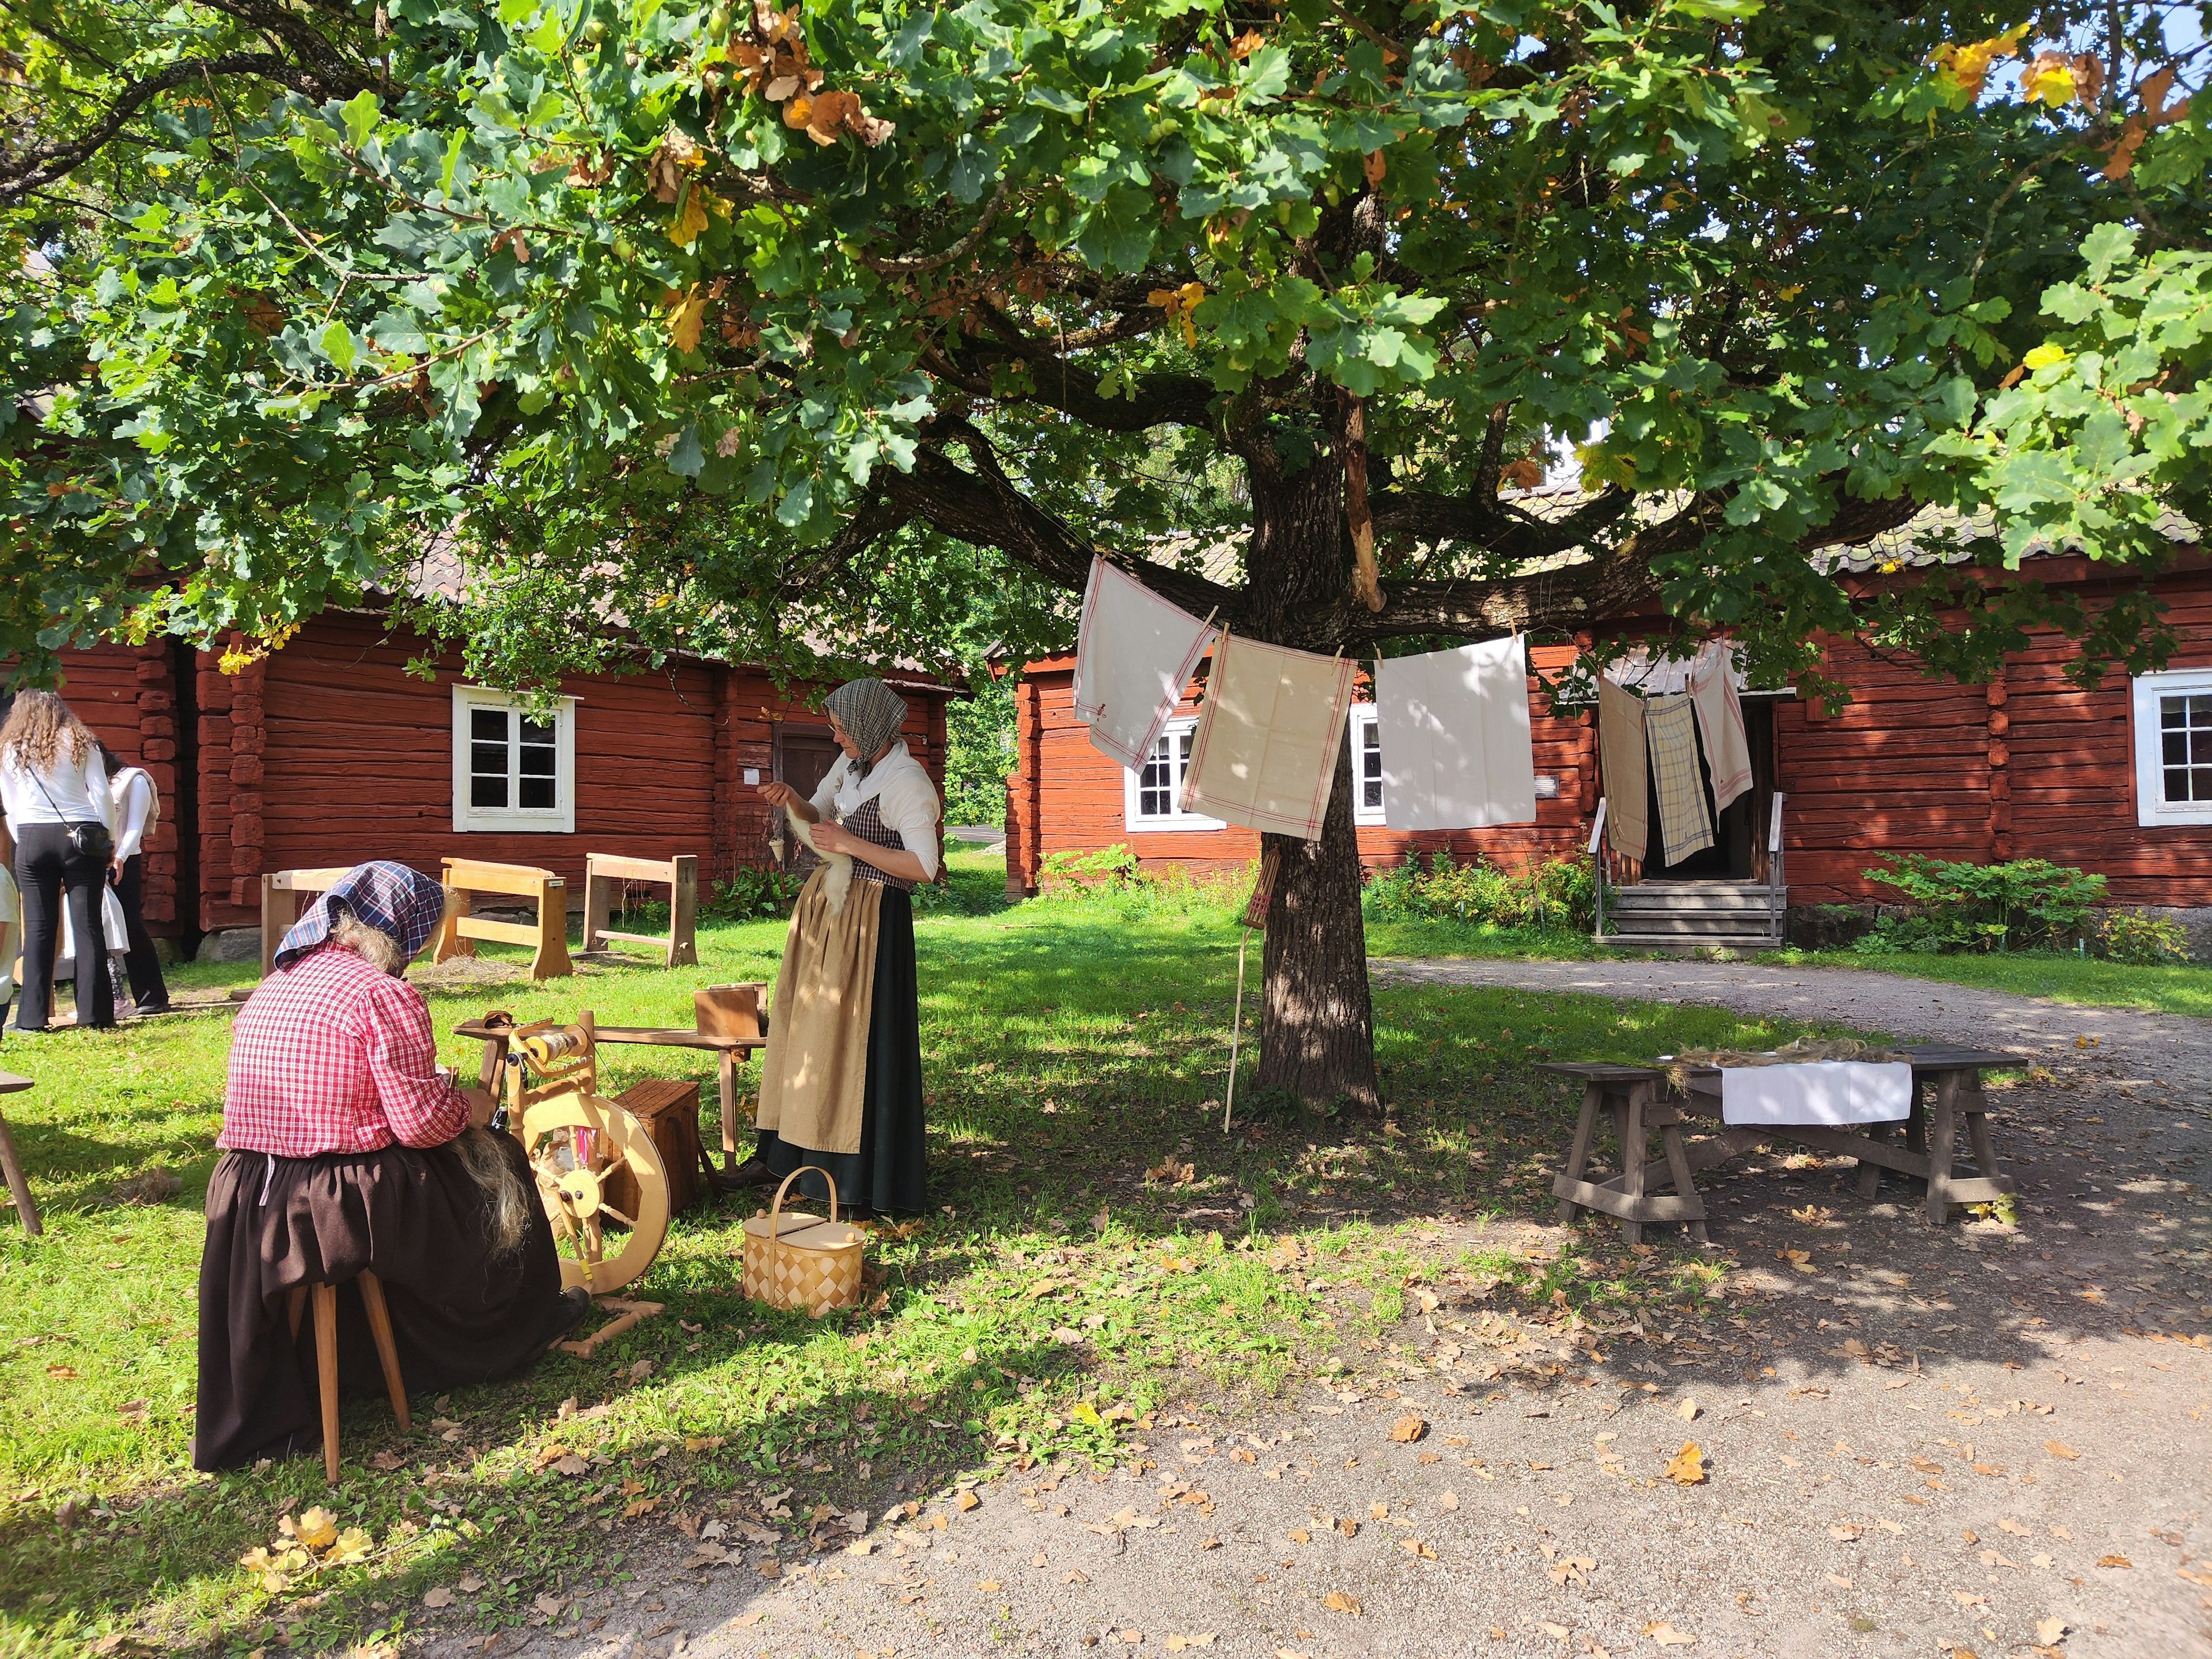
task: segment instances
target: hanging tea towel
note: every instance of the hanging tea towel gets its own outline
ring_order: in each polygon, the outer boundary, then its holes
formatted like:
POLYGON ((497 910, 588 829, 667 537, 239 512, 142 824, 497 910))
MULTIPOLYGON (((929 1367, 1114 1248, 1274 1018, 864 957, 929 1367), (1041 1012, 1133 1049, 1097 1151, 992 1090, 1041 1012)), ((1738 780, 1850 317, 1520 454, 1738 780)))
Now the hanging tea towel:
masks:
POLYGON ((1753 770, 1741 705, 1735 681, 1731 647, 1726 641, 1713 641, 1700 650, 1689 670, 1688 684, 1710 771, 1715 810, 1723 810, 1753 787, 1753 770))
POLYGON ((1092 564, 1082 611, 1074 683, 1074 714, 1090 726, 1092 744, 1127 769, 1140 768, 1182 696, 1213 635, 1211 627, 1158 596, 1131 576, 1098 557, 1092 564))
POLYGON ((1723 1116, 1728 1125, 1763 1126, 1851 1125, 1904 1121, 1909 1116, 1912 1097, 1912 1068, 1909 1063, 1827 1062, 1723 1068, 1721 1072, 1723 1116))
POLYGON ((1670 866, 1714 844, 1715 837, 1698 762, 1693 714, 1689 696, 1680 694, 1648 701, 1645 708, 1646 731, 1660 812, 1663 863, 1670 866))
POLYGON ((1599 679, 1599 748, 1607 811, 1607 837, 1615 854, 1640 862, 1645 856, 1648 841, 1648 769, 1644 702, 1639 696, 1601 676, 1599 679))
POLYGON ((1525 641, 1518 635, 1422 655, 1380 660, 1376 665, 1376 696, 1387 826, 1402 830, 1443 830, 1534 823, 1536 816, 1525 641))
POLYGON ((1215 647, 1214 663, 1182 795, 1183 811, 1206 813, 1255 830, 1317 840, 1328 803, 1358 664, 1350 659, 1325 657, 1232 637, 1224 632, 1215 647))

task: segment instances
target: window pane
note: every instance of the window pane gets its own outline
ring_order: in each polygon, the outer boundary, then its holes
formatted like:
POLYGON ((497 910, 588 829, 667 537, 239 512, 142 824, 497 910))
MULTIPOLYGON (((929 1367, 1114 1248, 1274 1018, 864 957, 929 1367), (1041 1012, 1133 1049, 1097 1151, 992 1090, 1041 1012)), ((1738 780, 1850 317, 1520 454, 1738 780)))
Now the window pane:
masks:
POLYGON ((472 776, 471 781, 471 804, 476 807, 505 808, 507 805, 507 781, 503 771, 497 774, 478 774, 472 776))
POLYGON ((479 775, 495 775, 503 779, 507 772, 507 750, 505 744, 477 741, 471 744, 471 772, 479 775))
POLYGON ((555 729, 551 725, 541 723, 525 717, 520 720, 521 740, 525 744, 537 744, 551 745, 555 740, 555 729))
POLYGON ((525 775, 520 781, 520 805, 523 810, 551 811, 556 806, 556 780, 549 775, 540 776, 525 775))
POLYGON ((1360 724, 1361 745, 1359 757, 1363 807, 1380 810, 1383 805, 1379 728, 1379 721, 1370 720, 1360 724))
POLYGON ((476 741, 492 741, 504 744, 508 736, 508 714, 505 709, 475 708, 471 712, 471 736, 476 741))
POLYGON ((553 777, 556 771, 556 751, 553 746, 524 744, 520 750, 520 773, 526 777, 553 777))

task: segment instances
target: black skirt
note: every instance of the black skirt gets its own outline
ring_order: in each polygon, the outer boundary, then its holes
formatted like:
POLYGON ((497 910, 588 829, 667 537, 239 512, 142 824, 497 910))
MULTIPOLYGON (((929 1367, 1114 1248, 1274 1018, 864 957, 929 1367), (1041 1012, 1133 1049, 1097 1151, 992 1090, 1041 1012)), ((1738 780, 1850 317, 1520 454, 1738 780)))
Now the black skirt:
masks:
MULTIPOLYGON (((382 1394, 384 1379, 354 1275, 372 1268, 382 1284, 404 1381, 410 1395, 501 1379, 532 1364, 565 1324, 556 1246, 541 1206, 532 1201, 524 1239, 513 1256, 494 1260, 489 1206, 452 1145, 425 1151, 396 1145, 374 1152, 289 1159, 252 1152, 225 1152, 209 1182, 208 1231, 200 1277, 197 1422, 191 1456, 197 1469, 215 1470, 319 1445, 312 1310, 304 1313, 296 1339, 289 1328, 288 1295, 295 1286, 338 1282, 338 1370, 341 1389, 382 1394)), ((506 1135, 496 1137, 529 1194, 535 1188, 520 1146, 506 1135)))
MULTIPOLYGON (((902 890, 885 884, 880 903, 860 1138, 857 1152, 841 1154, 807 1149, 786 1142, 771 1131, 758 1136, 757 1157, 780 1177, 808 1164, 828 1170, 835 1180, 840 1205, 861 1213, 918 1215, 927 1208, 926 1141, 913 915, 910 896, 902 890)), ((817 1202, 826 1202, 829 1189, 818 1175, 807 1174, 793 1188, 817 1202)))

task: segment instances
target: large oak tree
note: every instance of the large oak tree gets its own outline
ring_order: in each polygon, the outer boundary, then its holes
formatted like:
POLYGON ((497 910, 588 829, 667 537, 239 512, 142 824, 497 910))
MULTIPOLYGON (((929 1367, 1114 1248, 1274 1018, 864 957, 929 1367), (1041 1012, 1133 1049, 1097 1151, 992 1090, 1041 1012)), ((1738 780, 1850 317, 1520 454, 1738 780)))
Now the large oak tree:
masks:
MULTIPOLYGON (((8 520, 0 645, 33 678, 85 634, 172 632, 273 649, 292 623, 436 549, 468 561, 476 603, 448 612, 477 672, 525 684, 613 650, 696 646, 798 665, 811 653, 1065 644, 1065 599, 1101 552, 1180 604, 1258 638, 1322 652, 1405 650, 1512 629, 1554 637, 1655 602, 1690 633, 1730 629, 1765 680, 1813 674, 1816 633, 1860 633, 1972 675, 2045 622, 2083 638, 2083 670, 2160 659, 2156 608, 2139 592, 2084 613, 2020 577, 2019 556, 2053 535, 2144 574, 2170 551, 2159 515, 2203 505, 2206 124, 2185 102, 2203 51, 2197 6, 1648 3, 1399 0, 808 0, 794 11, 648 0, 125 0, 112 8, 0 3, 0 356, 8 520), (1933 507, 1993 532, 1966 567, 1870 599, 1831 580, 1822 557, 1933 507), (1168 532, 1245 531, 1237 580, 1210 580, 1168 532), (1526 491, 1569 445, 1580 494, 1526 491)), ((1348 785, 1343 764, 1322 839, 1285 844, 1267 953, 1263 1081, 1312 1097, 1376 1098, 1348 785)))

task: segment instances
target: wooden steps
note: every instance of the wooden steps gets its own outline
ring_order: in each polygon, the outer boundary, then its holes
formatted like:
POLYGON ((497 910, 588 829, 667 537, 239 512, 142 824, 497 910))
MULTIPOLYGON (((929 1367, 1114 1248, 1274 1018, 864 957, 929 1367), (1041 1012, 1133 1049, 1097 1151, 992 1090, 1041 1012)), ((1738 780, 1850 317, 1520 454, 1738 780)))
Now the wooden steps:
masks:
POLYGON ((1633 886, 1609 888, 1606 895, 1607 921, 1613 930, 1595 936, 1595 942, 1608 949, 1686 955, 1706 951, 1759 951, 1782 948, 1787 890, 1751 882, 1652 881, 1633 886))

